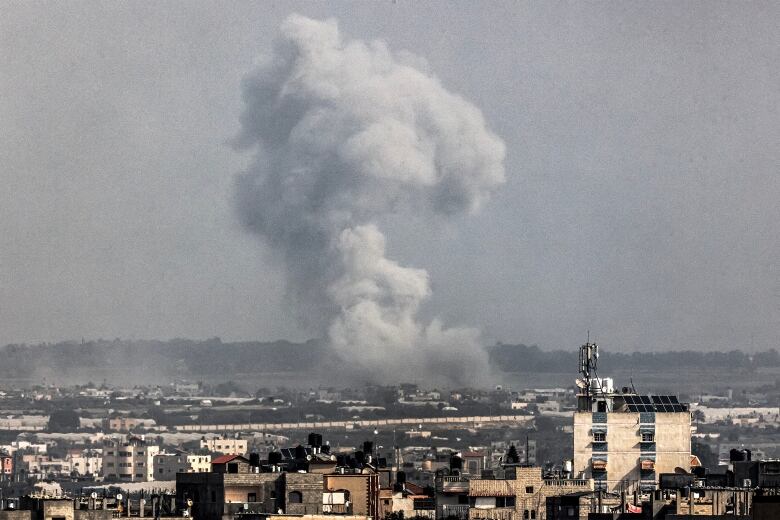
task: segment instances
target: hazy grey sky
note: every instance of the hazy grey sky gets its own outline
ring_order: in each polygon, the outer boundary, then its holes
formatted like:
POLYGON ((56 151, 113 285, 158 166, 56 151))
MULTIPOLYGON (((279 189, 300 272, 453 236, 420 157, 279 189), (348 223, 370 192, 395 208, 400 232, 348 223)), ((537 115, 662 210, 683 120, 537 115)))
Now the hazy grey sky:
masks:
POLYGON ((241 80, 268 50, 281 22, 293 11, 315 18, 336 17, 346 37, 385 40, 392 50, 408 50, 423 58, 445 87, 473 102, 507 146, 506 181, 479 214, 441 223, 405 214, 383 219, 389 258, 429 271, 433 293, 424 310, 428 317, 440 316, 446 324, 479 327, 486 341, 537 343, 546 348, 575 348, 589 329, 608 350, 767 348, 777 346, 780 334, 780 203, 780 5, 776 2, 533 2, 399 2, 190 2, 1 2, 0 38, 0 343, 103 337, 265 339, 307 337, 284 304, 282 270, 259 240, 241 228, 231 200, 234 177, 252 158, 228 145, 240 130, 241 80))

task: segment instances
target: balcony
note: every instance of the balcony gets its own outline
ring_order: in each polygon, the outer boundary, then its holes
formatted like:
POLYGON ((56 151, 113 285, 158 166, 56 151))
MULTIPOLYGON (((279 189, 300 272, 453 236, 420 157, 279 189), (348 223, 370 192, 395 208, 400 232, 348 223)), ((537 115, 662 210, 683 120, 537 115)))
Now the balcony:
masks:
POLYGON ((261 502, 239 502, 237 503, 225 503, 223 509, 223 515, 230 515, 253 514, 267 513, 270 512, 265 509, 265 504, 261 502))
POLYGON ((469 490, 469 479, 459 476, 446 476, 437 481, 437 491, 444 493, 467 493, 469 490))
POLYGON ((489 508, 485 509, 473 508, 468 511, 468 518, 471 520, 512 520, 515 511, 515 507, 505 507, 501 508, 489 508))
POLYGON ((590 488, 590 479, 544 479, 543 481, 545 486, 551 486, 569 488, 590 488))
POLYGON ((459 520, 467 520, 469 516, 469 505, 439 505, 437 513, 437 518, 443 519, 450 518, 456 518, 459 520))

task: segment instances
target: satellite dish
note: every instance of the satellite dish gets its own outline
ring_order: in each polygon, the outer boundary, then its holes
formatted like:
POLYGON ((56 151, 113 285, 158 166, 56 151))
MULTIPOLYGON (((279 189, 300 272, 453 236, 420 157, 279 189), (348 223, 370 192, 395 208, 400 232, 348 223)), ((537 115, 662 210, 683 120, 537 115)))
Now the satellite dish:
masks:
POLYGON ((306 457, 307 462, 308 461, 311 461, 312 459, 312 455, 308 454, 306 457))
POLYGON ((577 386, 582 389, 586 388, 587 384, 586 382, 581 379, 576 379, 575 382, 576 386, 577 386))
POLYGON ((97 493, 93 491, 90 495, 90 496, 92 499, 96 499, 98 497, 97 493))
POLYGON ((117 501, 118 500, 122 500, 123 499, 123 495, 120 493, 119 492, 116 496, 117 501))

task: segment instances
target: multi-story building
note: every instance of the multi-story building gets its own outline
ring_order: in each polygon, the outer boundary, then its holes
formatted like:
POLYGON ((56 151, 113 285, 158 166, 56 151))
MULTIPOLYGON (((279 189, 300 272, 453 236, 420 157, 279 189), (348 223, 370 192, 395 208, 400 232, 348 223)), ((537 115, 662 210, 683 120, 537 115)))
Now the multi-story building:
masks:
POLYGON ((248 442, 246 439, 217 437, 207 439, 205 438, 201 439, 200 447, 209 451, 229 455, 235 454, 242 455, 246 454, 248 450, 248 442))
POLYGON ((691 470, 691 415, 687 404, 680 403, 676 396, 664 395, 643 396, 628 388, 616 390, 611 379, 594 377, 597 346, 587 342, 581 349, 581 371, 584 377, 577 382, 582 390, 578 397, 578 409, 574 414, 574 452, 573 471, 576 476, 594 479, 597 489, 612 491, 655 490, 660 473, 673 473, 679 468, 686 471, 691 470))
POLYGON ((158 453, 154 458, 154 474, 156 480, 171 480, 175 479, 177 473, 206 473, 211 471, 211 455, 207 454, 190 454, 182 452, 176 453, 158 453))
POLYGON ((176 478, 177 502, 184 503, 192 501, 190 516, 203 520, 223 520, 242 515, 269 515, 281 512, 291 515, 322 515, 323 509, 324 474, 318 473, 280 472, 257 472, 256 466, 252 466, 249 460, 237 455, 226 455, 213 460, 213 471, 208 473, 177 473, 176 478))
POLYGON ((102 450, 98 449, 90 449, 84 450, 79 449, 69 452, 66 458, 70 463, 71 471, 81 476, 97 476, 102 474, 102 450))
POLYGON ((125 439, 110 437, 104 439, 102 467, 102 474, 105 480, 115 480, 133 482, 154 480, 154 457, 160 451, 158 446, 146 444, 142 437, 131 436, 125 439))
POLYGON ((6 481, 13 479, 14 469, 14 463, 13 456, 7 453, 0 453, 0 480, 6 481))
POLYGON ((501 520, 530 519, 545 520, 547 516, 547 498, 578 494, 587 494, 593 491, 593 481, 589 479, 545 478, 541 467, 527 467, 519 466, 514 468, 515 479, 470 479, 468 493, 470 506, 468 516, 469 520, 501 520))
POLYGON ((364 472, 327 474, 324 477, 324 483, 323 506, 328 512, 341 514, 367 516, 373 518, 379 518, 379 475, 375 472, 368 471, 364 472))

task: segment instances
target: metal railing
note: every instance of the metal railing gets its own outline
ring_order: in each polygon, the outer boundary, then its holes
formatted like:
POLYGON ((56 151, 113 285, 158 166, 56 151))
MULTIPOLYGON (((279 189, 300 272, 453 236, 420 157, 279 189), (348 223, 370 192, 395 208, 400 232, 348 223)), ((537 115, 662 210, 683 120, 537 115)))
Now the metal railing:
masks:
POLYGON ((460 520, 464 520, 468 519, 469 515, 469 505, 449 505, 443 504, 438 506, 437 514, 437 518, 441 519, 452 518, 456 518, 460 520))

